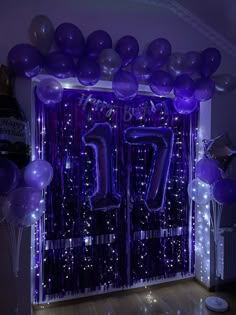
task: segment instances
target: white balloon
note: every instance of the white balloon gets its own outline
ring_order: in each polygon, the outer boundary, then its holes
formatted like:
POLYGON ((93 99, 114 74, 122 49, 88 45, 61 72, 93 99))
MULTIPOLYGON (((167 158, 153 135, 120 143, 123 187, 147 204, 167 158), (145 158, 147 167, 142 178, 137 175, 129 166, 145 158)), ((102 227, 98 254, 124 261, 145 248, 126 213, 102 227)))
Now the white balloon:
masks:
POLYGON ((201 205, 206 205, 212 198, 212 190, 210 185, 204 182, 197 178, 191 181, 188 186, 188 194, 191 199, 197 203, 201 205))

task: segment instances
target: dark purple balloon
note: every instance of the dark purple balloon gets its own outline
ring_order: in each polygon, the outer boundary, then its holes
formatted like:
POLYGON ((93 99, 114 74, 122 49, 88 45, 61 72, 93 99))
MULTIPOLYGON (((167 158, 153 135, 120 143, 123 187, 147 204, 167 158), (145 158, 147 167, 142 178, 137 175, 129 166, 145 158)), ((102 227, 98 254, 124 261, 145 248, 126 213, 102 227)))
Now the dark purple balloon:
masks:
POLYGON ((213 74, 218 68, 220 66, 221 60, 221 54, 218 49, 214 48, 208 48, 201 52, 201 64, 200 71, 202 76, 206 78, 207 78, 213 74))
POLYGON ((195 172, 196 170, 196 177, 197 177, 204 182, 205 182, 211 185, 217 181, 222 178, 222 174, 220 169, 219 166, 219 162, 215 160, 204 158, 197 162, 195 172))
POLYGON ((179 76, 175 79, 174 86, 174 93, 176 97, 183 98, 187 98, 187 99, 192 97, 194 92, 194 86, 195 88, 194 82, 188 75, 184 74, 179 76))
POLYGON ((100 67, 98 63, 94 60, 90 58, 82 58, 78 63, 76 70, 76 74, 79 81, 82 85, 88 86, 92 86, 96 84, 100 78, 100 67))
POLYGON ((112 87, 115 94, 118 99, 123 100, 131 100, 136 96, 138 89, 138 83, 135 77, 130 73, 126 71, 120 70, 114 76, 112 83, 112 87))
POLYGON ((138 56, 134 61, 132 65, 132 71, 137 80, 142 81, 148 80, 150 78, 152 70, 152 61, 150 57, 148 56, 138 56))
POLYGON ((169 94, 173 88, 174 81, 170 74, 167 72, 160 70, 156 70, 158 71, 153 72, 149 80, 149 84, 151 89, 153 92, 154 93, 161 96, 165 96, 169 94))
POLYGON ((9 160, 4 158, 0 158, 0 194, 8 193, 10 191, 16 187, 19 181, 20 174, 19 171, 18 167, 13 162, 9 160))
POLYGON ((216 182, 213 187, 213 196, 216 201, 221 204, 232 204, 236 203, 236 181, 232 179, 227 178, 223 178, 216 182))
POLYGON ((147 49, 146 54, 152 58, 153 62, 153 67, 155 70, 160 67, 167 63, 168 60, 171 55, 172 51, 171 45, 169 41, 163 38, 159 38, 154 40, 149 44, 149 45, 147 49))
POLYGON ((98 30, 93 32, 88 36, 86 43, 86 53, 89 57, 96 58, 97 58, 103 49, 113 48, 112 47, 112 40, 110 36, 106 31, 102 30, 98 30))
POLYGON ((130 35, 123 36, 125 37, 120 38, 116 44, 115 50, 117 51, 120 56, 122 60, 122 65, 125 66, 126 66, 133 62, 136 57, 138 56, 139 50, 139 45, 137 41, 134 37, 130 35))
POLYGON ((61 50, 70 55, 74 57, 78 57, 81 56, 84 51, 85 44, 85 40, 83 35, 79 28, 75 25, 71 23, 61 23, 57 28, 55 32, 55 40, 57 45, 61 50))
POLYGON ((215 83, 210 79, 205 78, 201 78, 195 81, 195 90, 194 94, 195 98, 199 101, 206 101, 212 98, 214 94, 215 90, 215 83))
POLYGON ((195 73, 199 73, 200 71, 201 60, 201 56, 199 52, 191 51, 189 52, 187 52, 184 56, 184 73, 191 75, 191 74, 195 73))
POLYGON ((184 115, 188 115, 195 111, 197 108, 199 104, 199 102, 193 97, 189 98, 191 99, 186 99, 178 98, 176 97, 173 102, 173 105, 176 111, 180 114, 184 115))
POLYGON ((74 65, 73 58, 69 55, 59 51, 58 51, 50 53, 46 56, 45 61, 45 67, 48 73, 53 75, 57 77, 58 78, 62 78, 62 79, 70 77, 74 75, 74 65))
POLYGON ((8 61, 10 69, 15 73, 20 76, 24 76, 30 78, 35 76, 38 75, 41 70, 43 65, 43 61, 42 57, 40 53, 36 48, 29 44, 18 44, 12 48, 8 54, 8 61))

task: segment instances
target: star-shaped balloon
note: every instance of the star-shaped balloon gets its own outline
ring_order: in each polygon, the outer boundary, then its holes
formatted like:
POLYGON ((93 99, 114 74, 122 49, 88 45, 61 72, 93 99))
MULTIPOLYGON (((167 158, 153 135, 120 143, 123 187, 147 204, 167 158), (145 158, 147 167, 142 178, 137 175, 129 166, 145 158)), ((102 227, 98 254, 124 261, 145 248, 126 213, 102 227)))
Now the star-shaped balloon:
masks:
POLYGON ((236 146, 233 145, 229 137, 226 133, 225 133, 213 139, 207 140, 203 140, 204 144, 204 146, 205 156, 212 159, 218 160, 220 163, 221 168, 225 171, 228 167, 231 161, 236 155, 236 146))

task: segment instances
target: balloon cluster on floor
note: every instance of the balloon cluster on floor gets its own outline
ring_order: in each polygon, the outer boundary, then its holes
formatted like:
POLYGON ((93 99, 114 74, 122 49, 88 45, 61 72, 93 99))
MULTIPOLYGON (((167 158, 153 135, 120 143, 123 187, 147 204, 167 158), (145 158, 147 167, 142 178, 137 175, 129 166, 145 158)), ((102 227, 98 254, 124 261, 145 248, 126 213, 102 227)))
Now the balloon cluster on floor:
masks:
POLYGON ((29 163, 21 172, 16 165, 11 161, 4 158, 0 158, 0 220, 6 220, 8 223, 16 225, 18 227, 27 227, 32 225, 40 219, 45 209, 45 205, 42 191, 49 185, 53 177, 53 169, 49 162, 42 160, 36 160, 29 163))
MULTIPOLYGON (((112 80, 112 89, 118 99, 128 101, 134 98, 138 91, 139 83, 148 83, 152 92, 163 97, 173 91, 176 97, 173 105, 180 114, 189 114, 196 109, 200 101, 206 101, 212 98, 215 92, 224 94, 236 89, 236 79, 229 74, 220 74, 213 76, 221 62, 221 53, 215 48, 208 48, 200 52, 192 51, 185 53, 172 53, 171 43, 165 38, 157 38, 150 43, 143 55, 139 55, 140 51, 138 42, 133 36, 127 35, 119 39, 113 48, 112 38, 105 30, 98 30, 93 32, 85 39, 80 29, 72 23, 62 23, 55 30, 48 17, 40 15, 33 18, 29 28, 29 34, 32 45, 23 43, 15 46, 11 49, 8 55, 9 66, 16 75, 32 78, 43 71, 60 79, 76 76, 81 84, 85 86, 93 86, 102 78, 112 80), (57 45, 55 51, 51 51, 53 42, 57 45)), ((48 80, 42 83, 38 90, 38 97, 47 104, 54 104, 61 100, 62 94, 62 88, 56 79, 48 80)))
POLYGON ((236 180, 227 177, 227 171, 231 161, 236 157, 236 147, 233 146, 227 134, 225 134, 210 140, 204 140, 205 148, 205 157, 197 162, 195 170, 196 178, 189 183, 188 188, 188 193, 190 198, 197 203, 202 205, 207 204, 211 199, 222 205, 227 205, 236 203, 236 180))

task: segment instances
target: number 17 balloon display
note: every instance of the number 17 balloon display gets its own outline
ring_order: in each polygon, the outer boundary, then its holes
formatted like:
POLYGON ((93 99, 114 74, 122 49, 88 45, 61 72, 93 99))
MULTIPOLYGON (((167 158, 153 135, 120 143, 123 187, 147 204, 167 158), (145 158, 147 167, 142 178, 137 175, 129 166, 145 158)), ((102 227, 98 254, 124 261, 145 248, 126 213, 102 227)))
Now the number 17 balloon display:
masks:
MULTIPOLYGON (((144 201, 149 211, 157 211, 163 209, 164 203, 165 193, 173 145, 173 131, 167 128, 143 127, 132 127, 124 130, 124 141, 130 145, 151 145, 153 148, 153 154, 152 165, 149 178, 147 185, 147 189, 144 201)), ((112 129, 109 123, 96 123, 93 127, 83 138, 84 143, 92 147, 95 153, 96 163, 96 172, 97 188, 95 192, 90 198, 90 205, 93 210, 107 210, 119 207, 121 200, 120 195, 115 191, 114 182, 114 177, 112 163, 112 129)))

